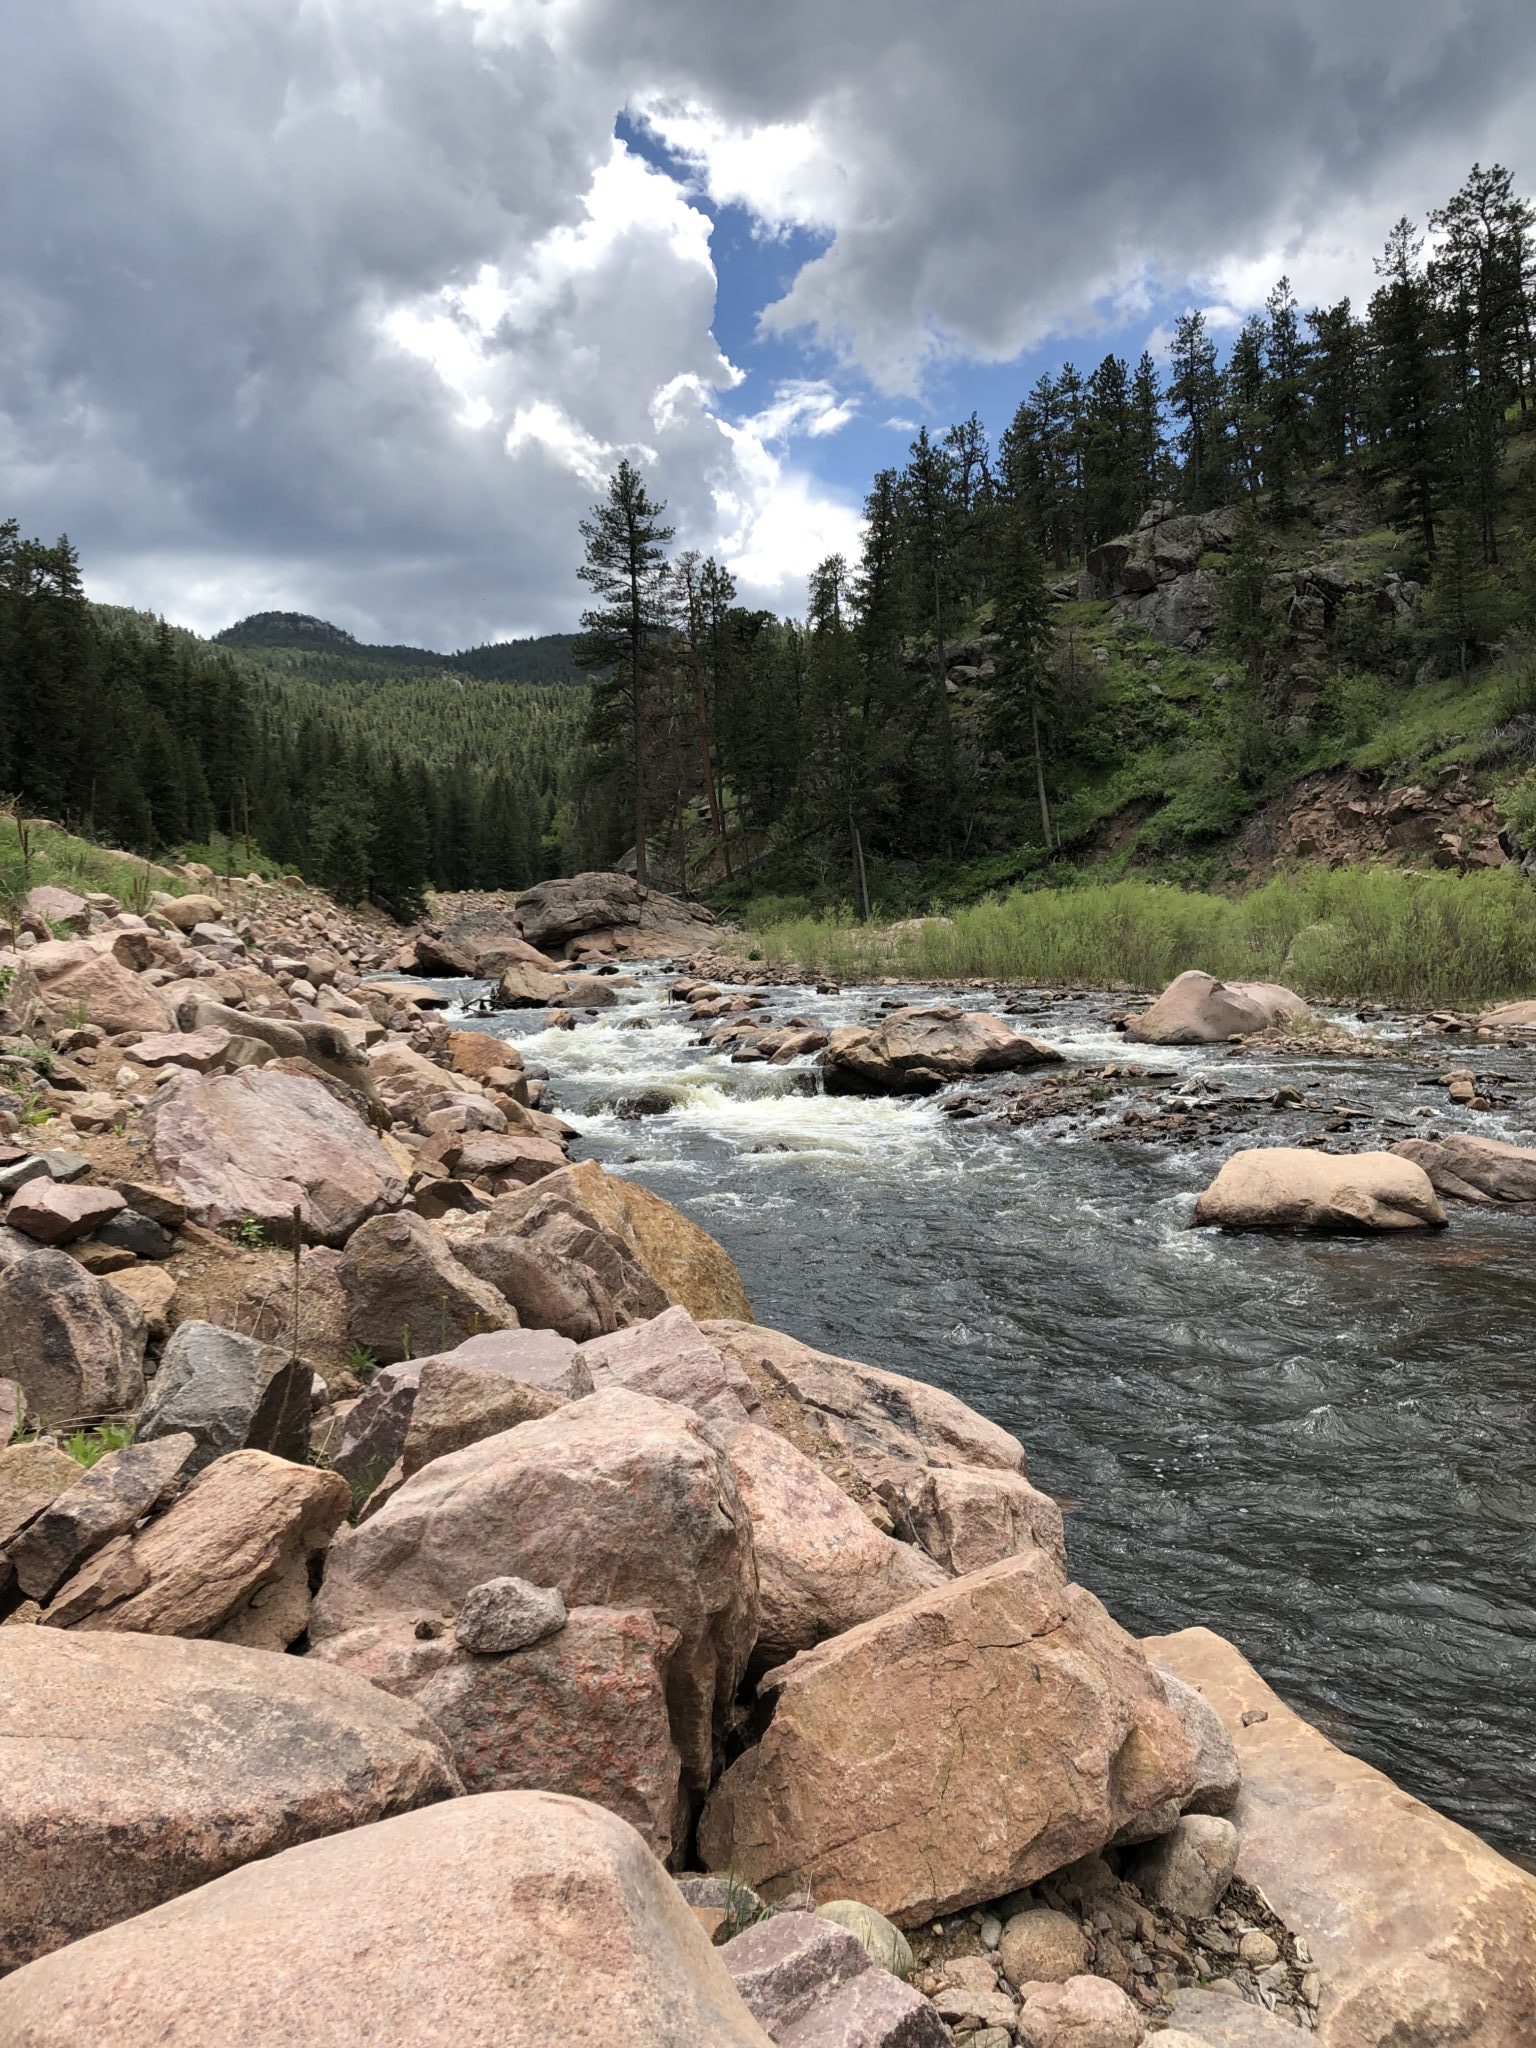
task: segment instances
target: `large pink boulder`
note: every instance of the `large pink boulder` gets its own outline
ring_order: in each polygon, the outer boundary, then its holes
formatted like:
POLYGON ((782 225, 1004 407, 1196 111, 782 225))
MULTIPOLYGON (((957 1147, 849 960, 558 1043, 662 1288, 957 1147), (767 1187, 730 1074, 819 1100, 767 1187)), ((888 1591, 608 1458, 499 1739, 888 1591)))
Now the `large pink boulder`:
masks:
MULTIPOLYGON (((79 1636, 24 1626, 5 1628, 0 1667, 0 1973, 289 1845, 451 1796, 459 1789, 444 1739, 426 1716, 351 1675, 314 1662, 214 1644, 132 1634, 79 1636)), ((104 2000, 73 2041, 107 2042, 117 2021, 104 2000)), ((0 2040, 28 2039, 8 2000, 14 1979, 0 1986, 0 2040)))
POLYGON ((1166 1045, 1191 1045, 1219 1043, 1307 1018, 1312 1013, 1303 999, 1280 985, 1257 982, 1224 982, 1196 969, 1180 974, 1149 1007, 1128 1024, 1126 1036, 1138 1042, 1166 1045))
POLYGON ((112 939, 49 941, 32 948, 25 957, 30 971, 39 985, 55 1031, 79 1019, 113 1033, 130 1031, 159 1032, 173 1030, 175 1021, 168 1003, 141 975, 119 958, 112 939))
POLYGON ((451 1616, 474 1585, 508 1575, 559 1589, 567 1605, 646 1609, 678 1636, 665 1668, 671 1723, 688 1785, 704 1789, 758 1630, 758 1587, 750 1521, 727 1460, 700 1421, 684 1409, 615 1387, 428 1463, 367 1520, 343 1533, 332 1548, 310 1623, 316 1643, 370 1622, 409 1616, 451 1616))
POLYGON ((1244 1149, 1232 1155, 1197 1201, 1193 1222, 1231 1230, 1387 1231, 1444 1226, 1447 1220, 1427 1174, 1417 1162, 1384 1151, 1332 1156, 1309 1148, 1268 1147, 1244 1149))
POLYGON ((1467 1133, 1449 1133, 1438 1139, 1407 1139, 1391 1147, 1394 1154, 1423 1168, 1437 1194, 1480 1204, 1494 1202, 1536 1203, 1536 1149, 1467 1133))
POLYGON ((248 2048, 612 2048, 771 2048, 687 1903, 631 1826, 592 1805, 552 1794, 503 1791, 437 1805, 257 1862, 0 1983, 0 2038, 37 2048, 193 2048, 226 2042, 248 2048))
POLYGON ((806 1887, 819 1899, 853 1898, 907 1927, 1020 1889, 1179 1803, 1194 1785, 1194 1753, 1144 1654, 1089 1593, 1063 1582, 1055 1563, 1034 1551, 948 1583, 806 1651, 762 1681, 774 1705, 763 1737, 727 1768, 705 1807, 698 1834, 705 1866, 734 1874, 768 1896, 806 1887))
POLYGON ((291 1241, 293 1209, 298 1208, 304 1241, 340 1246, 366 1217, 401 1206, 406 1190, 397 1165, 361 1116, 318 1080, 257 1067, 217 1075, 179 1074, 159 1089, 142 1122, 158 1177, 171 1185, 195 1221, 218 1230, 253 1219, 273 1241, 291 1241))

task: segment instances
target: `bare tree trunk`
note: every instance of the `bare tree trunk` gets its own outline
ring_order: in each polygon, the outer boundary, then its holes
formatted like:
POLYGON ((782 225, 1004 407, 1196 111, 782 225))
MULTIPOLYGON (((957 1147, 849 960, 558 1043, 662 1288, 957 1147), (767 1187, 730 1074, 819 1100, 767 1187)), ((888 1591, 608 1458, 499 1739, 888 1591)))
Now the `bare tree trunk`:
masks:
POLYGON ((1037 708, 1031 706, 1032 733, 1038 797, 1041 815, 1045 846, 1047 851, 1054 850, 1052 828, 1043 772, 1043 765, 1037 708))
POLYGON ((871 916, 871 911, 861 837, 850 805, 848 814, 852 848, 854 872, 863 921, 868 922, 871 916))

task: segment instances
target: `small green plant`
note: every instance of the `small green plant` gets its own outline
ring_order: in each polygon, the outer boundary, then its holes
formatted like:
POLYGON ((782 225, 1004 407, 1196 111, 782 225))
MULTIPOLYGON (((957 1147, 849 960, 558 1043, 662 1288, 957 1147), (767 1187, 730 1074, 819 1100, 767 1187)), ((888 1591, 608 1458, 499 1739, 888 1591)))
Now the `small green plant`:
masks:
POLYGON ((375 1353, 364 1345, 353 1345, 345 1352, 343 1362, 347 1370, 366 1385, 378 1370, 378 1361, 375 1353))
POLYGON ((12 965, 0 966, 0 1006, 4 1005, 8 998, 14 983, 16 970, 12 965))
POLYGON ((230 1240, 241 1249, 253 1251, 264 1248, 266 1244, 265 1228, 255 1216, 247 1216, 238 1223, 232 1226, 229 1232, 230 1240))
POLYGON ((106 1454, 125 1448, 133 1441, 133 1425, 104 1423, 91 1429, 79 1428, 62 1439, 62 1449, 83 1468, 90 1469, 106 1454))

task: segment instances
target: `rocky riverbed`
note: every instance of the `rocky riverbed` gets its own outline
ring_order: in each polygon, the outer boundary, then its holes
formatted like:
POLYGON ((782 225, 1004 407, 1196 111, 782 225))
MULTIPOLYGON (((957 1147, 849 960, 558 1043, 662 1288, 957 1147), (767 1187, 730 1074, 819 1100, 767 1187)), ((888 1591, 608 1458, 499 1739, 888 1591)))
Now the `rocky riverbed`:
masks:
POLYGON ((1531 2032, 1536 1888, 1513 1863, 1346 1752, 1371 1749, 1438 1800, 1515 1837, 1527 1819, 1515 1749, 1521 1597, 1490 1530, 1528 1527, 1509 1387, 1490 1410, 1492 1316, 1530 1245, 1521 1049, 1489 1037, 1454 1074, 1422 1049, 1258 992, 1195 990, 1200 1003, 1268 1006, 1289 1037, 1194 1048, 1127 1044, 1156 1025, 1088 995, 700 986, 699 915, 604 875, 465 906, 407 942, 302 893, 199 876, 145 914, 49 891, 2 950, 0 1222, 0 1808, 0 2037, 39 2044, 605 2041, 796 2048, 1138 2048, 1139 2043, 1498 2048, 1531 2032), (1243 1201, 1392 1237, 1192 1231, 1194 1194, 1256 1153, 1243 1201), (1407 1074, 1422 1078, 1433 1138, 1385 1153, 1407 1074), (1413 1586, 1444 1600, 1428 1646, 1414 1634, 1413 1586), (1427 1432, 1403 1375, 1439 1381, 1427 1432), (1481 1489, 1442 1499, 1437 1456, 1481 1489))

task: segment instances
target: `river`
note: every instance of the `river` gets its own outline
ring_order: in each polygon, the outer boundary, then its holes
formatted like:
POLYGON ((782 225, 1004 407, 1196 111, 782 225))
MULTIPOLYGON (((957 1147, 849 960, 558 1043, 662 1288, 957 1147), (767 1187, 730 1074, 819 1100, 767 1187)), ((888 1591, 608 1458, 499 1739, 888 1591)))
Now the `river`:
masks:
MULTIPOLYGON (((767 1069, 703 1050, 661 973, 643 968, 618 1007, 554 1032, 537 1011, 472 1020, 511 1038, 550 1076, 550 1101, 582 1134, 573 1151, 643 1181, 696 1219, 733 1254, 759 1319, 809 1342, 944 1386, 1019 1436, 1035 1483, 1064 1501, 1073 1573, 1138 1635, 1202 1622, 1232 1639, 1305 1716, 1413 1792, 1525 1860, 1536 1850, 1536 1492, 1535 1217, 1458 1208, 1446 1233, 1364 1238, 1232 1237, 1188 1228, 1193 1200, 1227 1152, 1246 1142, 1292 1142, 1318 1118, 1249 1109, 1260 1130, 1184 1150, 944 1118, 938 1103, 823 1097, 812 1063, 767 1069), (647 1088, 672 1097, 672 1112, 629 1121, 612 1104, 647 1088)), ((1022 1026, 1079 1062, 1173 1066, 1196 1097, 1268 1092, 1284 1084, 1402 1121, 1432 1103, 1435 1123, 1536 1142, 1536 1054, 1473 1054, 1510 1077, 1509 1107, 1490 1116, 1457 1111, 1406 1060, 1231 1060, 1222 1052, 1131 1048, 1105 1024, 1103 1001, 1060 1002, 1022 1026)), ((892 989, 816 997, 803 988, 771 992, 769 1010, 830 1023, 867 1020, 892 989)), ((1451 1040, 1440 1056, 1456 1066, 1473 1052, 1451 1040)))

